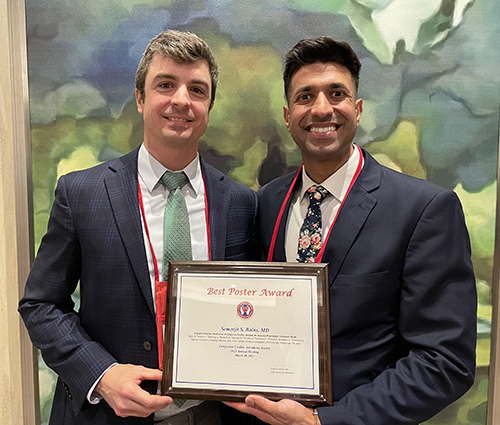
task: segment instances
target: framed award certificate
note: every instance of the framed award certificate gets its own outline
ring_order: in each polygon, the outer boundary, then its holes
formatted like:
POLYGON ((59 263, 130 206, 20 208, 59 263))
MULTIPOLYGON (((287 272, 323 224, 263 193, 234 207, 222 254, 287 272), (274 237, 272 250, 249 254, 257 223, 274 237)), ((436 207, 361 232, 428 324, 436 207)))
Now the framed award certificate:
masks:
POLYGON ((260 394, 272 400, 293 399, 307 406, 331 405, 332 399, 329 300, 327 264, 244 262, 210 262, 184 261, 170 263, 169 270, 167 304, 167 325, 165 329, 162 392, 174 398, 243 401, 248 394, 260 394))

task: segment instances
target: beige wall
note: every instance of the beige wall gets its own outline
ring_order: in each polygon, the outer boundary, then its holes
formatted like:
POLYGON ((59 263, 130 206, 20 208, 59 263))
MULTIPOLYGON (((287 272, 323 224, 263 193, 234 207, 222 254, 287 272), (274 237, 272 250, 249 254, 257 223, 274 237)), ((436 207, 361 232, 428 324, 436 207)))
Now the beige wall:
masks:
POLYGON ((0 73, 0 267, 0 425, 28 425, 39 423, 35 407, 38 403, 37 379, 33 366, 35 358, 33 350, 17 312, 17 303, 29 268, 31 248, 30 239, 29 199, 28 178, 31 173, 29 162, 29 136, 25 34, 25 9, 24 0, 0 0, 0 73))
MULTIPOLYGON (((492 318, 491 343, 490 375, 488 399, 488 425, 496 425, 500 423, 500 326, 500 158, 498 165, 497 190, 496 223, 494 267, 493 278, 492 298, 493 310, 492 318)), ((500 134, 499 136, 499 152, 500 150, 500 134)))

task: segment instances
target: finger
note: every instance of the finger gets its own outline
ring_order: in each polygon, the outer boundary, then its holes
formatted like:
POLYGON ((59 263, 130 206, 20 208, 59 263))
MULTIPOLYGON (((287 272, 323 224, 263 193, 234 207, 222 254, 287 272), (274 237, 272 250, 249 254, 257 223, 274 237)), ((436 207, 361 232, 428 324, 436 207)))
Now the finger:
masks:
POLYGON ((242 408, 245 409, 248 407, 244 402, 232 402, 224 401, 222 402, 228 406, 241 411, 242 408))
POLYGON ((263 397, 257 396, 247 396, 244 403, 240 402, 223 402, 227 405, 240 411, 240 412, 252 415, 256 417, 262 421, 272 425, 279 425, 280 423, 273 415, 272 410, 276 404, 268 400, 263 397), (257 397, 257 405, 254 403, 257 397), (269 408, 269 411, 266 410, 269 408))
POLYGON ((128 395, 129 400, 149 411, 156 411, 161 409, 167 406, 173 402, 173 399, 169 396, 157 394, 151 394, 139 386, 136 386, 128 395))
POLYGON ((245 400, 245 404, 250 407, 264 412, 269 411, 275 409, 275 407, 277 403, 269 400, 267 398, 257 395, 248 395, 245 400))
POLYGON ((241 412, 253 415, 261 414, 263 413, 259 410, 247 405, 246 403, 242 402, 222 402, 231 407, 241 412))
POLYGON ((130 398, 122 400, 122 404, 119 410, 119 416, 126 417, 131 416, 142 417, 146 417, 153 413, 166 407, 174 401, 170 396, 151 395, 141 389, 133 394, 132 394, 130 398))
POLYGON ((163 372, 161 370, 157 369, 152 369, 144 367, 140 367, 139 366, 137 371, 139 375, 138 378, 142 380, 146 380, 161 381, 163 376, 163 372))
POLYGON ((163 409, 174 402, 172 398, 168 396, 156 395, 149 395, 148 393, 149 399, 147 402, 147 406, 150 413, 163 409))
POLYGON ((258 413, 253 414, 264 421, 274 425, 289 424, 309 423, 308 420, 313 419, 312 410, 295 401, 287 399, 283 399, 277 402, 271 401, 264 397, 256 395, 249 395, 245 400, 246 405, 258 413))

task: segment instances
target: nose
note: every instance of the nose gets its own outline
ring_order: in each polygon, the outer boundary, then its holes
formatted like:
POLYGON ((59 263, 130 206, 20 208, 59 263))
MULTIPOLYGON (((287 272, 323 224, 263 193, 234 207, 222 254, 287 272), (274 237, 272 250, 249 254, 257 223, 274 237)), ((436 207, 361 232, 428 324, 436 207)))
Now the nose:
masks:
POLYGON ((180 85, 175 92, 172 97, 172 103, 177 106, 181 107, 185 107, 189 105, 190 103, 190 98, 188 88, 184 85, 180 85))
POLYGON ((333 114, 333 110, 332 106, 327 97, 323 92, 320 92, 316 98, 312 107, 311 112, 312 116, 317 116, 321 118, 324 118, 333 114))

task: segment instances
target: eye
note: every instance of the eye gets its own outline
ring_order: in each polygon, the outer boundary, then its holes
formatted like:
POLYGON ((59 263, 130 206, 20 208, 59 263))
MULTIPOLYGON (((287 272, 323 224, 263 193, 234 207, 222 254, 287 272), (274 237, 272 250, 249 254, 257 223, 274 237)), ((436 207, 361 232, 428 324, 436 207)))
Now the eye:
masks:
POLYGON ((340 98, 346 96, 346 93, 342 91, 338 90, 336 90, 332 92, 332 96, 335 98, 340 98))
POLYGON ((311 98, 311 94, 309 93, 303 93, 297 96, 297 102, 301 102, 303 103, 309 101, 311 98))
POLYGON ((205 93, 204 89, 203 89, 199 87, 193 87, 192 90, 195 94, 202 95, 202 96, 206 94, 205 93))
POLYGON ((167 89, 172 87, 172 84, 169 82, 163 82, 159 84, 158 87, 163 89, 167 89))

